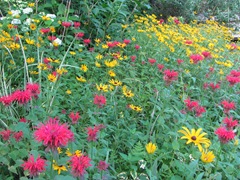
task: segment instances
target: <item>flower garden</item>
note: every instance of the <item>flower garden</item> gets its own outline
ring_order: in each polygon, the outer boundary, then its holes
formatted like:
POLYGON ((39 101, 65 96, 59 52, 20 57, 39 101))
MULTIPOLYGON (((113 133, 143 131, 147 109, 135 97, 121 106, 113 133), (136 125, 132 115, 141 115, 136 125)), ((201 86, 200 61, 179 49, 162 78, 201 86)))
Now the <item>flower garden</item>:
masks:
POLYGON ((76 16, 62 17, 52 14, 34 13, 34 4, 30 3, 21 10, 13 10, 0 20, 0 125, 0 179, 40 179, 72 180, 77 179, 149 179, 153 180, 162 179, 239 179, 240 157, 239 135, 240 101, 240 45, 231 42, 231 32, 227 27, 211 20, 201 23, 196 21, 186 24, 176 17, 169 17, 167 21, 148 14, 134 16, 133 22, 121 26, 117 31, 118 36, 91 37, 91 33, 82 29, 83 23, 76 16))

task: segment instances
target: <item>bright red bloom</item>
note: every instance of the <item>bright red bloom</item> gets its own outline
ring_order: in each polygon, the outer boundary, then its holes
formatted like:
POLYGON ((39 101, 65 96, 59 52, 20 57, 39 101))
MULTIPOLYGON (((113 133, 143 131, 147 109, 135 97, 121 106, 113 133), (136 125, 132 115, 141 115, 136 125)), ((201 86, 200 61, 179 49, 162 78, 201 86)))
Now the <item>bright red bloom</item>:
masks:
POLYGON ((98 106, 99 108, 106 104, 106 98, 102 95, 95 95, 94 100, 94 104, 98 106))
POLYGON ((135 49, 138 50, 140 49, 140 46, 139 45, 135 45, 135 49))
POLYGON ((204 89, 207 89, 209 85, 208 83, 204 83, 203 86, 204 89))
POLYGON ((87 140, 90 141, 96 141, 97 139, 97 134, 101 129, 105 127, 105 126, 101 124, 93 127, 88 127, 87 129, 86 127, 88 136, 87 140))
POLYGON ((174 20, 174 23, 178 25, 179 23, 180 25, 180 22, 176 17, 174 20))
POLYGON ((64 28, 68 28, 73 24, 71 22, 62 22, 62 26, 66 27, 64 28))
POLYGON ((231 84, 229 85, 232 86, 236 84, 240 83, 240 77, 236 77, 229 75, 227 76, 226 77, 227 81, 231 84))
POLYGON ((232 117, 228 118, 229 117, 225 117, 223 120, 223 122, 226 126, 228 129, 232 129, 234 127, 238 125, 238 120, 233 120, 233 118, 232 117))
POLYGON ((53 41, 58 38, 55 36, 48 36, 48 40, 51 41, 53 41))
POLYGON ((161 70, 165 67, 164 66, 163 64, 157 64, 158 70, 161 71, 163 71, 161 70))
POLYGON ((91 159, 87 156, 82 155, 78 157, 78 156, 75 155, 71 157, 70 162, 71 172, 73 176, 78 177, 83 176, 86 172, 86 168, 91 167, 89 166, 93 166, 90 163, 91 159))
POLYGON ((109 164, 108 164, 104 161, 100 161, 98 164, 97 168, 101 171, 106 171, 109 166, 109 164))
POLYGON ((42 34, 46 34, 50 32, 50 28, 41 28, 40 31, 42 34))
POLYGON ((85 45, 87 45, 91 43, 91 40, 89 39, 84 39, 83 41, 85 45))
POLYGON ((226 143, 231 140, 234 139, 235 135, 233 131, 232 130, 228 131, 225 127, 218 127, 220 128, 216 129, 215 134, 218 135, 219 140, 223 143, 226 143))
POLYGON ((158 23, 159 24, 163 24, 164 23, 164 19, 160 19, 158 23))
POLYGON ((177 72, 173 70, 172 71, 168 69, 164 71, 164 75, 163 78, 167 84, 168 85, 173 81, 174 81, 178 79, 178 72, 177 72))
POLYGON ((30 174, 31 177, 37 177, 39 174, 40 173, 44 171, 45 171, 45 167, 47 166, 46 162, 47 161, 39 157, 38 157, 35 162, 34 157, 33 155, 30 155, 29 159, 22 164, 22 168, 23 166, 24 170, 28 170, 30 174))
POLYGON ((35 97, 33 98, 38 98, 38 96, 40 93, 40 89, 39 84, 35 83, 28 83, 26 86, 26 90, 30 92, 31 94, 31 96, 35 97))
POLYGON ((74 22, 74 28, 78 28, 82 25, 81 24, 80 22, 74 22))
POLYGON ((8 106, 12 104, 11 103, 15 100, 13 96, 11 95, 6 95, 8 96, 4 96, 0 97, 0 101, 4 106, 8 106))
POLYGON ((25 122, 27 122, 27 118, 26 120, 23 116, 23 118, 20 118, 19 122, 27 123, 25 122))
POLYGON ((123 42, 127 45, 132 41, 128 39, 124 39, 123 42))
POLYGON ((118 45, 120 43, 117 41, 113 41, 115 42, 107 42, 107 46, 110 48, 112 48, 118 45))
POLYGON ((136 56, 132 56, 130 57, 132 62, 135 62, 136 58, 136 56))
POLYGON ((205 58, 211 58, 211 53, 207 51, 203 51, 202 54, 204 57, 205 58))
POLYGON ((23 132, 21 131, 17 132, 16 131, 13 135, 13 136, 18 143, 22 138, 23 136, 23 132))
POLYGON ((188 111, 192 111, 198 107, 199 105, 198 101, 191 101, 189 98, 185 100, 184 101, 188 111))
POLYGON ((236 77, 240 77, 240 71, 232 70, 230 73, 231 76, 236 77))
POLYGON ((235 108, 235 103, 234 102, 230 102, 225 100, 220 103, 222 104, 224 109, 224 113, 228 114, 230 110, 236 109, 235 108))
POLYGON ((196 117, 201 117, 202 113, 205 113, 206 111, 204 107, 202 106, 197 106, 195 109, 196 117))
POLYGON ((178 66, 179 65, 183 63, 185 61, 181 59, 177 59, 178 66))
POLYGON ((190 45, 194 42, 190 40, 189 40, 185 40, 185 44, 188 45, 190 45))
POLYGON ((1 135, 4 141, 8 141, 10 137, 12 132, 10 131, 12 130, 6 129, 8 130, 4 130, 0 131, 0 135, 1 135))
POLYGON ((25 90, 26 91, 16 90, 12 95, 14 99, 15 100, 20 104, 24 104, 28 103, 31 99, 31 93, 29 91, 25 90))
POLYGON ((156 64, 156 60, 151 58, 150 59, 149 57, 148 61, 152 66, 155 62, 156 64))
POLYGON ((229 45, 233 48, 231 49, 237 49, 237 45, 234 43, 233 43, 229 45))
POLYGON ((40 123, 40 125, 38 125, 37 129, 34 133, 34 136, 37 142, 43 142, 43 146, 44 145, 51 149, 55 149, 58 147, 66 146, 67 145, 69 141, 73 141, 74 137, 74 135, 72 131, 68 129, 68 128, 67 124, 60 124, 58 119, 56 118, 52 119, 51 117, 45 124, 40 123))
POLYGON ((213 90, 219 89, 220 88, 220 84, 219 83, 215 84, 212 82, 210 83, 209 84, 209 85, 212 89, 213 90))
POLYGON ((75 34, 76 39, 81 39, 84 35, 84 33, 83 32, 79 32, 75 34))
POLYGON ((71 112, 69 115, 69 118, 72 120, 72 124, 76 124, 80 117, 79 113, 77 111, 75 115, 74 112, 71 112))
POLYGON ((198 62, 203 60, 203 56, 202 56, 199 54, 192 54, 190 57, 190 59, 194 62, 192 63, 197 64, 198 62))

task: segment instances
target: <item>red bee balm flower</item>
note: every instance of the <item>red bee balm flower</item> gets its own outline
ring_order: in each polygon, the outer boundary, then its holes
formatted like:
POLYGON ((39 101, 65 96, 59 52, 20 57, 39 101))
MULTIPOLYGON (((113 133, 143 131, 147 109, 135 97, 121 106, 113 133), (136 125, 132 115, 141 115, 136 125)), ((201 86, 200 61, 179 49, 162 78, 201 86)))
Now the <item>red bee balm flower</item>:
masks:
POLYGON ((62 26, 66 27, 64 28, 68 28, 73 24, 71 22, 62 22, 62 26))
POLYGON ((91 43, 91 40, 89 39, 84 39, 83 41, 85 45, 87 45, 91 43))
POLYGON ((11 135, 11 130, 7 129, 7 130, 0 131, 0 135, 1 135, 4 141, 10 140, 9 139, 11 135))
POLYGON ((226 143, 231 140, 234 139, 235 135, 233 131, 232 130, 228 131, 225 127, 219 127, 215 132, 216 135, 218 135, 218 137, 222 143, 226 143))
POLYGON ((40 31, 42 34, 46 34, 50 32, 50 28, 41 28, 40 31))
POLYGON ((98 164, 97 168, 101 171, 106 171, 109 166, 109 164, 108 164, 104 161, 100 161, 98 164))
POLYGON ((127 45, 132 41, 128 39, 124 39, 123 42, 127 45))
POLYGON ((192 63, 197 64, 198 62, 203 60, 203 56, 202 56, 198 54, 192 54, 190 57, 190 59, 194 62, 192 63))
POLYGON ((75 115, 74 112, 71 112, 69 115, 69 118, 72 120, 72 124, 76 124, 80 117, 79 113, 77 111, 75 115))
POLYGON ((84 33, 83 32, 79 32, 75 34, 76 39, 81 39, 84 35, 84 33))
POLYGON ((28 103, 31 99, 31 92, 30 92, 26 90, 27 91, 16 90, 12 95, 16 101, 20 104, 24 104, 28 103))
POLYGON ((148 61, 152 66, 156 61, 155 59, 149 58, 148 61))
POLYGON ((234 127, 238 125, 238 121, 237 120, 233 120, 233 119, 231 116, 230 118, 226 117, 223 119, 223 122, 226 126, 228 129, 232 129, 234 127))
POLYGON ((26 90, 30 92, 31 94, 31 96, 35 97, 33 98, 38 98, 38 96, 40 93, 40 89, 39 84, 35 83, 28 83, 26 86, 26 90))
POLYGON ((59 124, 59 122, 56 117, 55 119, 50 118, 45 124, 42 124, 42 123, 38 126, 36 131, 34 132, 34 136, 37 142, 43 142, 44 145, 53 150, 57 148, 58 147, 65 146, 69 143, 68 142, 73 140, 74 138, 74 134, 69 130, 67 125, 65 124, 59 124))
POLYGON ((70 162, 71 172, 73 176, 78 177, 83 176, 86 172, 86 168, 91 167, 89 166, 93 166, 90 163, 91 159, 87 156, 85 156, 83 155, 78 157, 78 156, 75 155, 71 157, 70 162))
POLYGON ((100 95, 95 95, 94 100, 94 104, 98 106, 99 108, 106 104, 106 98, 104 96, 100 95))
POLYGON ((95 125, 92 129, 92 127, 88 127, 87 130, 88 137, 87 140, 90 141, 96 141, 97 139, 97 133, 106 126, 103 125, 101 124, 96 126, 95 125))
POLYGON ((235 103, 233 102, 229 102, 225 100, 220 103, 222 104, 224 109, 224 113, 228 114, 230 110, 236 109, 235 108, 235 103))
POLYGON ((164 77, 163 78, 167 84, 168 85, 173 81, 177 80, 178 76, 178 72, 177 72, 173 70, 172 71, 168 69, 164 71, 164 77))
POLYGON ((81 23, 79 22, 74 22, 74 28, 77 28, 81 26, 81 23))
POLYGON ((23 136, 23 132, 21 131, 14 133, 13 136, 18 143, 22 138, 23 136))
POLYGON ((23 166, 24 170, 28 170, 30 174, 30 176, 35 177, 37 177, 39 174, 40 173, 46 170, 45 169, 45 168, 47 164, 46 165, 46 160, 42 159, 39 156, 36 160, 35 162, 34 160, 34 156, 32 155, 30 155, 29 159, 22 164, 22 168, 23 166))

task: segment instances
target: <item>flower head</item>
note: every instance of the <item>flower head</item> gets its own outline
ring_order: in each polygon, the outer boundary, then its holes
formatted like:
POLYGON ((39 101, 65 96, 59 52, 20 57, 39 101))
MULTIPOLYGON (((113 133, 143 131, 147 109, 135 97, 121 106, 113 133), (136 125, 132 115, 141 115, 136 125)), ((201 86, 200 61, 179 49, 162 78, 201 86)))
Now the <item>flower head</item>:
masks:
POLYGON ((8 139, 10 138, 12 131, 8 129, 6 130, 4 130, 0 131, 0 135, 1 135, 4 141, 10 140, 8 139))
POLYGON ((156 144, 155 144, 151 142, 149 142, 146 146, 146 152, 147 150, 148 154, 152 154, 156 151, 157 147, 156 144))
POLYGON ((174 71, 173 69, 172 71, 168 69, 164 71, 164 75, 163 78, 167 84, 168 86, 172 81, 176 81, 178 78, 178 72, 174 71))
POLYGON ((70 162, 71 172, 73 176, 78 177, 82 176, 86 173, 86 169, 91 166, 93 166, 90 163, 91 159, 87 156, 85 156, 83 155, 78 157, 78 156, 75 155, 71 157, 70 162))
POLYGON ((106 126, 103 125, 101 124, 93 127, 88 127, 87 129, 86 127, 88 136, 87 140, 90 141, 96 141, 97 139, 97 133, 106 126))
POLYGON ((230 118, 226 117, 223 119, 223 122, 226 126, 228 129, 232 129, 234 127, 238 125, 238 121, 237 120, 233 120, 233 119, 231 116, 230 118))
POLYGON ((201 158, 201 160, 205 163, 209 163, 213 162, 213 161, 215 157, 215 156, 212 151, 203 150, 201 153, 202 153, 201 158))
POLYGON ((39 84, 35 83, 28 83, 26 86, 26 90, 30 92, 31 93, 31 97, 32 96, 35 98, 37 98, 40 93, 40 89, 39 84))
POLYGON ((99 161, 97 168, 101 171, 106 171, 109 166, 109 164, 108 164, 104 161, 99 161))
POLYGON ((46 165, 46 160, 43 159, 39 157, 38 157, 35 162, 34 157, 33 155, 30 155, 29 159, 22 164, 22 168, 23 166, 24 170, 28 170, 30 174, 30 176, 35 177, 37 177, 39 174, 40 173, 46 170, 45 169, 45 168, 47 164, 46 165))
POLYGON ((37 142, 43 142, 44 145, 51 149, 57 149, 57 147, 67 146, 68 142, 73 140, 74 138, 74 134, 69 130, 67 125, 65 124, 60 124, 58 119, 56 118, 52 119, 51 117, 45 124, 42 124, 42 123, 38 126, 36 131, 34 132, 34 136, 37 142))
POLYGON ((224 109, 224 113, 228 114, 230 110, 236 109, 235 108, 235 103, 234 102, 230 102, 226 100, 222 101, 221 104, 222 104, 224 109))
POLYGON ((71 112, 69 115, 69 118, 72 120, 72 124, 76 124, 80 117, 79 113, 77 111, 75 115, 74 112, 71 112))
POLYGON ((55 161, 53 161, 53 165, 52 165, 54 170, 58 171, 58 175, 59 174, 62 172, 60 171, 67 171, 67 170, 66 166, 62 165, 58 165, 55 161))
POLYGON ((180 138, 183 139, 187 139, 188 141, 187 140, 186 144, 193 143, 194 143, 195 146, 198 146, 200 152, 202 152, 202 144, 206 145, 205 146, 205 147, 209 147, 211 143, 210 140, 203 136, 208 135, 205 133, 200 134, 202 130, 202 128, 200 128, 196 131, 195 129, 191 129, 191 133, 188 128, 184 127, 181 127, 184 129, 182 130, 177 131, 185 135, 180 138))
POLYGON ((18 143, 22 138, 23 136, 23 132, 21 131, 17 132, 16 131, 13 135, 13 136, 18 143))
POLYGON ((218 135, 219 140, 223 143, 226 143, 233 139, 234 139, 235 135, 233 131, 232 130, 228 130, 224 127, 218 127, 220 128, 216 129, 215 134, 218 135))
POLYGON ((99 108, 106 104, 106 98, 102 95, 95 95, 94 100, 94 104, 98 106, 99 108))

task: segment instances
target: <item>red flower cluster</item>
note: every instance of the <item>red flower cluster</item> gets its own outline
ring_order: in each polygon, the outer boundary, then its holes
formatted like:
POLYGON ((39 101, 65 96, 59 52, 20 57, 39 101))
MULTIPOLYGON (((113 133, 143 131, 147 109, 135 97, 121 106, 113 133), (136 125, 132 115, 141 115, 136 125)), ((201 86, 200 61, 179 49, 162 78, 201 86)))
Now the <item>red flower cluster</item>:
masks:
POLYGON ((28 170, 30 174, 31 177, 37 177, 39 174, 40 173, 46 170, 45 169, 45 168, 47 164, 46 165, 46 160, 43 159, 39 157, 38 157, 35 162, 34 157, 33 155, 30 155, 29 159, 22 164, 22 168, 23 166, 24 170, 28 170))
POLYGON ((107 46, 110 48, 116 47, 119 43, 118 41, 113 41, 115 42, 107 42, 107 46))
POLYGON ((10 138, 12 132, 10 131, 12 130, 6 129, 8 130, 4 130, 0 131, 0 135, 1 135, 4 141, 8 141, 10 138))
POLYGON ((238 120, 233 120, 233 119, 231 116, 230 118, 226 117, 223 119, 223 122, 226 126, 227 129, 231 129, 236 126, 238 125, 238 120))
POLYGON ((55 150, 58 147, 66 146, 67 145, 69 141, 73 141, 74 137, 74 135, 71 130, 69 130, 67 125, 65 124, 60 124, 58 119, 56 118, 51 118, 44 124, 41 123, 38 127, 36 127, 37 129, 34 133, 35 140, 39 142, 43 142, 44 145, 49 149, 55 150))
POLYGON ((207 84, 209 83, 204 83, 203 87, 204 85, 204 89, 207 89, 209 86, 214 92, 215 90, 220 88, 220 84, 219 83, 215 84, 212 82, 211 83, 207 84))
POLYGON ((211 53, 207 51, 203 51, 202 54, 204 57, 205 58, 212 58, 211 53))
POLYGON ((198 62, 203 60, 203 56, 199 54, 192 54, 190 57, 190 59, 194 62, 192 63, 197 64, 198 62))
POLYGON ((42 34, 46 34, 50 32, 50 28, 41 28, 40 31, 42 34))
POLYGON ((140 48, 140 46, 136 44, 135 47, 136 50, 139 50, 140 48))
POLYGON ((40 89, 38 84, 30 83, 29 82, 26 86, 26 90, 17 90, 11 94, 9 95, 0 97, 0 101, 3 105, 7 106, 11 105, 14 101, 18 102, 20 104, 25 104, 29 102, 32 98, 32 97, 37 98, 40 93, 40 89))
POLYGON ((109 164, 108 164, 104 161, 100 161, 98 164, 97 168, 101 171, 106 171, 109 166, 109 164))
POLYGON ((76 29, 80 27, 81 25, 81 23, 79 22, 75 22, 73 23, 74 27, 75 29, 76 27, 76 29))
POLYGON ((221 103, 224 109, 224 113, 229 114, 229 111, 235 109, 235 103, 234 102, 230 102, 226 100, 223 100, 221 103))
POLYGON ((157 64, 157 67, 159 71, 163 71, 161 70, 165 67, 164 66, 163 64, 157 64))
POLYGON ((185 60, 179 59, 175 60, 177 61, 178 65, 182 64, 184 61, 185 60))
POLYGON ((185 40, 185 44, 188 45, 190 45, 194 42, 191 40, 185 40))
POLYGON ((103 107, 104 104, 105 106, 106 102, 106 98, 102 95, 95 95, 94 100, 94 104, 98 106, 99 108, 103 107))
POLYGON ((88 136, 87 140, 90 141, 96 141, 97 139, 97 133, 102 129, 106 127, 102 124, 92 127, 88 127, 87 129, 86 127, 88 136))
POLYGON ((84 35, 84 33, 83 32, 79 32, 75 34, 76 39, 81 39, 84 35))
POLYGON ((132 42, 130 41, 132 40, 126 39, 124 39, 123 42, 124 43, 127 45, 132 42))
POLYGON ((178 78, 178 72, 177 72, 173 70, 172 71, 168 69, 164 71, 164 75, 163 78, 167 85, 171 84, 171 82, 176 81, 178 78))
POLYGON ((72 24, 71 22, 62 22, 62 26, 66 28, 68 28, 73 25, 72 24))
POLYGON ((71 157, 70 162, 71 172, 73 176, 78 177, 83 176, 86 172, 86 168, 91 167, 89 166, 93 166, 90 163, 91 159, 87 156, 82 155, 78 157, 78 156, 75 155, 71 157))
POLYGON ((136 58, 135 54, 134 56, 132 56, 130 57, 132 62, 135 62, 136 58))
POLYGON ((191 101, 189 98, 185 100, 184 101, 188 111, 194 112, 196 117, 201 117, 202 113, 206 112, 205 108, 202 106, 200 106, 198 101, 191 101))
POLYGON ((48 36, 48 40, 51 41, 53 41, 58 38, 55 36, 48 36))
POLYGON ((226 127, 218 127, 220 128, 216 129, 215 134, 218 135, 219 140, 223 143, 226 143, 233 139, 234 139, 235 135, 233 131, 231 130, 227 130, 226 127))
POLYGON ((232 70, 229 75, 226 76, 227 81, 231 84, 229 85, 232 86, 238 83, 240 83, 240 71, 232 70))
POLYGON ((164 19, 160 19, 158 23, 160 25, 164 23, 164 19))
POLYGON ((79 119, 80 118, 81 118, 78 112, 77 111, 75 115, 74 112, 72 112, 69 114, 69 118, 72 120, 72 124, 76 124, 79 119))
POLYGON ((152 66, 155 62, 156 64, 156 59, 149 58, 148 61, 152 66))
POLYGON ((83 41, 85 45, 87 45, 91 43, 91 40, 89 39, 84 39, 83 41))

